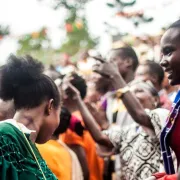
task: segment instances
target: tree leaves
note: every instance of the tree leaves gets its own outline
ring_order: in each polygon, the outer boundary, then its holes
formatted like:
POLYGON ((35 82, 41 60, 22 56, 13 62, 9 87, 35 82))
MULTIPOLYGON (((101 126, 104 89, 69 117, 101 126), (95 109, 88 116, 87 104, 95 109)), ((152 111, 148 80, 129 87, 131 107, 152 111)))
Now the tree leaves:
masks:
POLYGON ((109 5, 110 8, 114 8, 115 6, 115 4, 110 3, 106 3, 108 7, 109 5))

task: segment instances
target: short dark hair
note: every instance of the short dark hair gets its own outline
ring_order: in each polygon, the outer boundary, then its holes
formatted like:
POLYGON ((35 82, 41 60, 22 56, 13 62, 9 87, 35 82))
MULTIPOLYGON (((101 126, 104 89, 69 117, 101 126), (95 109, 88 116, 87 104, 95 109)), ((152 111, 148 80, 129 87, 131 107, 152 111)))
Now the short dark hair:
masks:
POLYGON ((135 71, 139 63, 138 58, 135 51, 132 47, 128 46, 124 47, 118 48, 115 49, 112 49, 112 51, 117 51, 118 53, 117 55, 123 58, 123 59, 126 58, 131 58, 133 61, 133 70, 135 71))
POLYGON ((77 74, 78 73, 73 73, 70 75, 74 78, 71 80, 71 83, 80 93, 82 99, 84 99, 87 93, 87 85, 85 79, 77 74))
POLYGON ((152 75, 156 75, 157 76, 159 85, 161 85, 163 81, 164 77, 164 71, 162 67, 161 67, 159 63, 154 62, 154 61, 147 60, 141 65, 144 65, 148 67, 149 71, 148 73, 152 75))
POLYGON ((57 137, 61 134, 65 132, 66 132, 66 131, 68 128, 70 124, 71 117, 71 113, 69 112, 67 108, 63 107, 62 107, 60 115, 60 123, 59 125, 53 134, 53 135, 57 137))
POLYGON ((174 22, 174 23, 170 25, 168 29, 173 28, 180 28, 180 19, 174 22))
POLYGON ((3 66, 0 69, 0 98, 5 101, 13 99, 14 101, 15 108, 16 110, 21 109, 28 109, 36 107, 40 105, 43 101, 53 99, 54 103, 53 104, 54 108, 58 108, 60 104, 60 95, 57 87, 51 78, 43 74, 44 67, 41 62, 38 61, 34 59, 30 56, 20 57, 14 56, 16 55, 11 55, 8 59, 7 63, 3 66))

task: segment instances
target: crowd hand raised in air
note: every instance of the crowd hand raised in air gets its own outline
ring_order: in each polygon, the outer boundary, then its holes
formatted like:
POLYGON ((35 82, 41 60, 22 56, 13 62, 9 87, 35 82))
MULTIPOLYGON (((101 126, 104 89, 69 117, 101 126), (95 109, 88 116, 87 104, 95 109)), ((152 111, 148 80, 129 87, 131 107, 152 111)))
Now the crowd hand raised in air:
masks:
POLYGON ((109 62, 101 58, 97 57, 93 57, 97 62, 93 67, 93 71, 97 73, 98 73, 104 77, 109 78, 113 78, 120 75, 119 72, 117 65, 113 62, 109 62))
POLYGON ((65 99, 68 98, 72 98, 72 100, 78 100, 80 97, 81 99, 79 91, 71 84, 71 80, 74 78, 70 76, 65 76, 63 80, 62 87, 63 92, 63 96, 65 99))
POLYGON ((70 80, 72 80, 72 78, 66 78, 64 82, 63 81, 64 86, 64 90, 66 93, 66 95, 71 97, 73 101, 74 100, 81 100, 80 92, 71 84, 70 80))
POLYGON ((68 95, 69 93, 72 99, 72 100, 76 101, 77 106, 79 110, 84 121, 86 127, 89 131, 94 140, 98 143, 104 145, 102 146, 107 146, 110 150, 111 148, 112 150, 113 146, 108 137, 104 134, 101 131, 98 124, 97 123, 90 112, 89 111, 87 107, 83 101, 78 90, 69 82, 68 84, 67 82, 68 87, 67 85, 68 95))

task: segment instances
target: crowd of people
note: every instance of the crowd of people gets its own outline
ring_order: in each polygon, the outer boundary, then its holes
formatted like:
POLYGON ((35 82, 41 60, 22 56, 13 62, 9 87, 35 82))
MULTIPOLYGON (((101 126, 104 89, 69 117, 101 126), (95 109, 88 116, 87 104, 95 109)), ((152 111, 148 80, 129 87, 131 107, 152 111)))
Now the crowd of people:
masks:
POLYGON ((115 49, 111 49, 106 58, 99 56, 93 57, 94 61, 91 73, 83 75, 75 66, 71 72, 62 73, 64 68, 59 69, 52 66, 47 69, 37 60, 30 56, 18 57, 14 55, 10 55, 5 65, 0 67, 0 180, 33 180, 37 179, 52 180, 142 180, 178 180, 178 170, 180 158, 180 146, 178 139, 180 135, 180 97, 179 89, 180 79, 180 39, 180 19, 170 26, 161 38, 161 53, 160 63, 150 60, 140 63, 133 47, 126 46, 115 49))

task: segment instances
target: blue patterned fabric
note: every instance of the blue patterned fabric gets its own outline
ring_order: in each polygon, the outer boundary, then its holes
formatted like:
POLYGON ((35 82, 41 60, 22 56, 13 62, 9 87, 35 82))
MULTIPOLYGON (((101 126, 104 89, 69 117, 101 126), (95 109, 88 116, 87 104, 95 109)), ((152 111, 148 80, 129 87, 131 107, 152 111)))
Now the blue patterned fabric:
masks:
POLYGON ((179 114, 180 108, 180 91, 179 91, 173 103, 172 108, 166 122, 166 124, 164 128, 161 133, 160 140, 162 154, 164 163, 164 167, 167 174, 175 174, 175 171, 172 157, 169 142, 169 136, 172 131, 173 128, 179 114))

